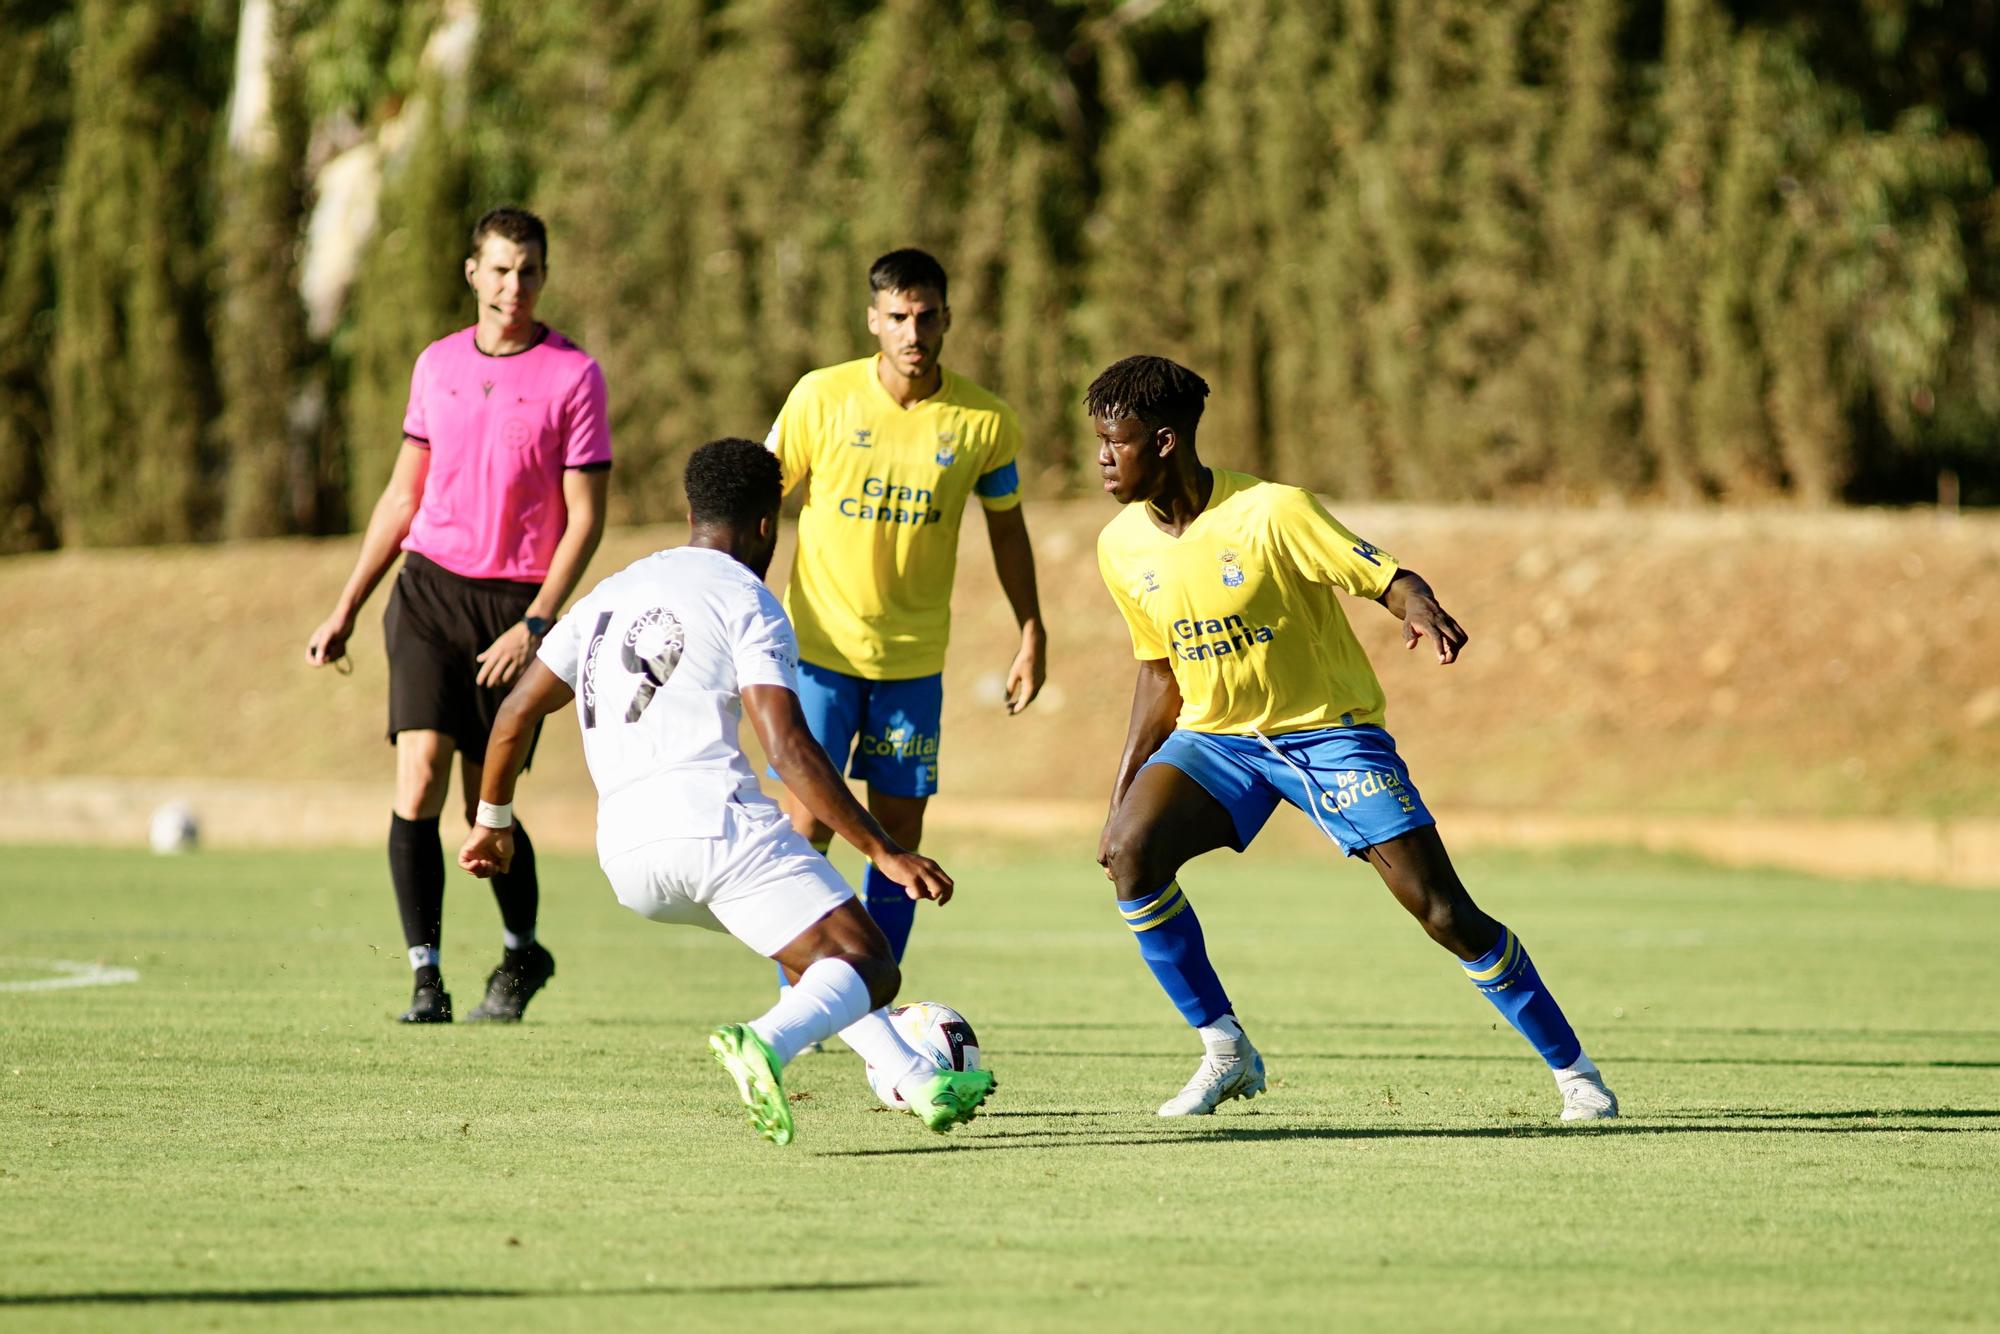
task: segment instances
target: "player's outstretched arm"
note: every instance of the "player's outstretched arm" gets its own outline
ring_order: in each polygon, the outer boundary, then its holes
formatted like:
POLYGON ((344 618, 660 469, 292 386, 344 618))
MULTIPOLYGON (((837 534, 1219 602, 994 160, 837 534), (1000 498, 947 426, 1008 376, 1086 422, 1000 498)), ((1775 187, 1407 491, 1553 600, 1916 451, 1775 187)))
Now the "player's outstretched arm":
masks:
POLYGON ((1114 780, 1104 834, 1100 840, 1098 862, 1103 865, 1107 859, 1106 844, 1111 826, 1125 794, 1143 766, 1172 733, 1183 701, 1168 659, 1141 660, 1136 678, 1126 741, 1114 780))
POLYGON ((781 686, 746 686, 742 692, 743 704, 766 754, 790 792, 823 824, 863 853, 883 873, 904 886, 910 898, 948 902, 953 892, 953 881, 936 862, 900 848, 853 795, 810 732, 794 692, 781 686))
POLYGON ((1470 636, 1439 604, 1431 588, 1421 576, 1407 568, 1398 571, 1379 600, 1389 611, 1403 621, 1405 649, 1414 649, 1419 641, 1427 635, 1435 641, 1438 663, 1445 666, 1455 661, 1470 636))
POLYGON ((536 660, 502 703, 490 734, 482 776, 479 808, 475 823, 457 858, 461 868, 482 879, 509 870, 514 850, 512 804, 517 779, 540 720, 570 704, 574 692, 540 660, 536 660))
POLYGON ((1023 712, 1039 693, 1046 679, 1046 634, 1040 611, 1033 553, 1022 505, 1016 505, 1008 510, 986 511, 987 530, 998 577, 1021 629, 1021 644, 1006 678, 1007 711, 1011 715, 1023 712))
POLYGON ((357 560, 332 612, 311 635, 306 651, 308 663, 323 667, 342 659, 359 610, 395 560, 421 502, 430 460, 430 450, 404 439, 389 480, 373 508, 357 560))

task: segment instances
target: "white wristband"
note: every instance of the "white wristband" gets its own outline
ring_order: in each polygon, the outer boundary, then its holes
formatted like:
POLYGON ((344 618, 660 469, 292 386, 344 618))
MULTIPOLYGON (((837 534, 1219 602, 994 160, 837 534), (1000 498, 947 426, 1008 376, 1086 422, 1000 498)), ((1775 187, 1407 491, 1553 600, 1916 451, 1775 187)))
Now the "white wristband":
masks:
POLYGON ((481 826, 494 829, 508 829, 514 826, 512 803, 496 804, 481 800, 478 804, 474 822, 481 826))

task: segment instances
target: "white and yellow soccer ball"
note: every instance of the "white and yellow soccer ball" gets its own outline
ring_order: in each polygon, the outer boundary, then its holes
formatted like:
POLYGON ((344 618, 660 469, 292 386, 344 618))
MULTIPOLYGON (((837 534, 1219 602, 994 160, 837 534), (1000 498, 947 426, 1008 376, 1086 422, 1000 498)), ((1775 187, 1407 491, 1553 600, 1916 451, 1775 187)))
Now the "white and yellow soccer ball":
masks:
MULTIPOLYGON (((981 1058, 978 1040, 970 1023, 956 1010, 937 1002, 921 1001, 895 1007, 889 1014, 890 1021, 907 1044, 921 1056, 928 1056, 942 1069, 965 1071, 979 1069, 981 1058)), ((869 1065, 864 1069, 870 1087, 883 1104, 893 1110, 908 1110, 908 1104, 887 1084, 886 1074, 869 1065)))

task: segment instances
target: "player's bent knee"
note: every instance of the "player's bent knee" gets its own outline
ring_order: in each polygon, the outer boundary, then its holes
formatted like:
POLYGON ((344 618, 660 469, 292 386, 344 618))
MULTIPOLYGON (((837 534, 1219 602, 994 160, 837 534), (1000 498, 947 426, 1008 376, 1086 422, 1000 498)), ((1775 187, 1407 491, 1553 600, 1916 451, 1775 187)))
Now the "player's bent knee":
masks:
POLYGON ((1433 899, 1420 918, 1427 933, 1437 944, 1462 958, 1476 957, 1490 948, 1496 929, 1488 918, 1468 901, 1456 901, 1449 899, 1433 899))
POLYGON ((394 804, 395 813, 405 819, 435 819, 441 815, 446 804, 448 793, 443 783, 399 783, 394 804))
POLYGON ((850 961, 868 988, 871 1005, 877 1009, 890 1005, 902 988, 900 968, 892 956, 885 952, 879 955, 872 954, 850 961))
POLYGON ((1114 884, 1121 884, 1129 878, 1133 869, 1131 862, 1131 852, 1120 832, 1115 829, 1105 838, 1103 864, 1114 884))
POLYGON ((1433 905, 1426 911, 1421 920, 1425 930, 1431 939, 1448 950, 1455 949, 1459 944, 1458 922, 1455 914, 1448 905, 1444 906, 1433 905))
POLYGON ((396 799, 395 807, 398 814, 407 819, 434 818, 441 814, 448 794, 451 768, 451 752, 449 746, 433 734, 420 735, 406 732, 397 735, 396 799))
POLYGON ((1156 888, 1172 878, 1179 868, 1168 864, 1169 859, 1161 856, 1151 838, 1115 828, 1108 846, 1106 864, 1120 897, 1127 897, 1156 888))

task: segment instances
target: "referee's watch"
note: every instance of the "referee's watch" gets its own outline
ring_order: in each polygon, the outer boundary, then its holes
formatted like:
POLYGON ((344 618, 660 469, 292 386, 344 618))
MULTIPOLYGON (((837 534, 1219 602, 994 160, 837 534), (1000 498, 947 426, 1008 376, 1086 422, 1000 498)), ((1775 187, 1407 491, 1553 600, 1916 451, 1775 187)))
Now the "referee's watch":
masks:
POLYGON ((529 615, 522 617, 521 623, 527 628, 532 637, 538 640, 544 639, 552 623, 548 618, 529 615))

